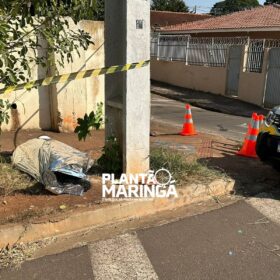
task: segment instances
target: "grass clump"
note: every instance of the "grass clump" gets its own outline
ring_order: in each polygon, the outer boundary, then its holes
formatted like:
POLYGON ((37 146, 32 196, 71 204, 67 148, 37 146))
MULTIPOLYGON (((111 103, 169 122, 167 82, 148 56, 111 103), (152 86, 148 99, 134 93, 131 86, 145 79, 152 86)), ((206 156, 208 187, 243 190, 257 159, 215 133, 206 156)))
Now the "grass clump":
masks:
POLYGON ((33 186, 36 182, 30 177, 28 175, 21 172, 17 170, 12 167, 11 163, 6 162, 1 160, 0 165, 0 195, 7 195, 11 194, 16 191, 20 190, 24 190, 29 188, 33 186))
POLYGON ((150 161, 151 169, 155 171, 164 168, 170 171, 173 177, 178 185, 182 185, 188 183, 206 183, 218 178, 226 177, 226 174, 209 166, 205 163, 201 163, 196 159, 188 158, 186 154, 180 152, 172 149, 160 148, 156 148, 151 150, 150 161))

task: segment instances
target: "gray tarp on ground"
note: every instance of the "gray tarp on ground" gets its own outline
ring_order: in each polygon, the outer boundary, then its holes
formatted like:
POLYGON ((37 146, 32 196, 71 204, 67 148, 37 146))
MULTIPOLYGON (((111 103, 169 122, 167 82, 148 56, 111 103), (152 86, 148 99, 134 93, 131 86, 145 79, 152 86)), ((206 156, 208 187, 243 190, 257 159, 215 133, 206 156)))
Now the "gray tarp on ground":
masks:
POLYGON ((34 139, 28 141, 16 148, 13 154, 13 165, 22 171, 27 173, 39 182, 45 185, 46 189, 56 194, 60 194, 65 193, 77 195, 82 195, 84 190, 80 184, 74 184, 70 183, 64 184, 60 184, 57 180, 54 172, 57 172, 75 177, 81 179, 86 179, 86 172, 89 170, 93 163, 86 153, 81 152, 65 144, 55 140, 44 138, 34 139))

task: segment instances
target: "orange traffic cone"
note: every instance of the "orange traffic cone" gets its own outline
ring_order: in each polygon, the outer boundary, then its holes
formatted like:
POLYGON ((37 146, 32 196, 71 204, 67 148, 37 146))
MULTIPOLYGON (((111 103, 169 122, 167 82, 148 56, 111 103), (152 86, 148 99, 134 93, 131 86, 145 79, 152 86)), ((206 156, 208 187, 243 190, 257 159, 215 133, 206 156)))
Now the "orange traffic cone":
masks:
POLYGON ((260 121, 260 127, 264 124, 265 116, 263 115, 259 115, 260 121))
POLYGON ((248 157, 257 158, 256 149, 255 151, 256 146, 256 142, 259 131, 260 124, 260 120, 261 118, 257 114, 253 114, 252 119, 252 123, 248 125, 248 131, 245 137, 244 143, 242 148, 241 149, 236 155, 248 157))
POLYGON ((245 135, 249 135, 251 129, 255 121, 258 116, 257 113, 253 113, 251 119, 250 124, 249 122, 248 127, 247 134, 245 135))
POLYGON ((179 133, 183 136, 188 136, 197 135, 193 122, 191 110, 191 106, 188 104, 186 104, 186 109, 185 120, 183 128, 181 133, 179 133))

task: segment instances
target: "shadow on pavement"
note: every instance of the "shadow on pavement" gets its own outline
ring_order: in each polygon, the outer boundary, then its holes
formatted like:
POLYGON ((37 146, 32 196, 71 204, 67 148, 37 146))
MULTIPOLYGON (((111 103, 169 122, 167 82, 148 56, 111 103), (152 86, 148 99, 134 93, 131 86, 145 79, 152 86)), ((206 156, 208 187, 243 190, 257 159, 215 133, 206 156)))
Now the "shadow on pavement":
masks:
POLYGON ((202 108, 208 110, 238 116, 251 117, 252 113, 255 112, 266 115, 268 112, 267 110, 255 105, 242 101, 238 99, 215 94, 193 90, 167 84, 162 82, 152 81, 151 90, 153 93, 169 98, 180 101, 189 103, 194 106, 202 108))
POLYGON ((245 196, 253 196, 263 191, 273 190, 280 185, 280 172, 276 171, 269 165, 265 164, 258 159, 241 157, 236 155, 236 151, 239 149, 238 145, 234 144, 227 144, 220 142, 216 141, 212 141, 211 149, 214 155, 213 157, 205 157, 198 160, 201 162, 206 162, 208 166, 218 169, 226 173, 230 177, 236 181, 234 190, 235 194, 245 196), (215 156, 216 153, 219 156, 215 156))

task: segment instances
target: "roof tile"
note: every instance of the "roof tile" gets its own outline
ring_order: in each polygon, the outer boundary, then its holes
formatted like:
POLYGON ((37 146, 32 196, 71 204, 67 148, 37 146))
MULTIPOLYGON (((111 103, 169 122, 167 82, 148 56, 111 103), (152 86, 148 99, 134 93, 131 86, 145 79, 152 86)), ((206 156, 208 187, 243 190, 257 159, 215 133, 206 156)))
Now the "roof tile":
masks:
POLYGON ((160 30, 167 31, 184 31, 215 30, 238 29, 263 28, 276 27, 280 27, 280 5, 272 4, 274 5, 262 6, 253 9, 237 12, 217 17, 212 17, 208 19, 201 20, 193 22, 178 24, 165 27, 160 30))
POLYGON ((179 23, 190 22, 205 19, 211 17, 210 15, 204 14, 196 14, 180 12, 160 11, 151 11, 151 25, 160 27, 177 24, 179 23))

